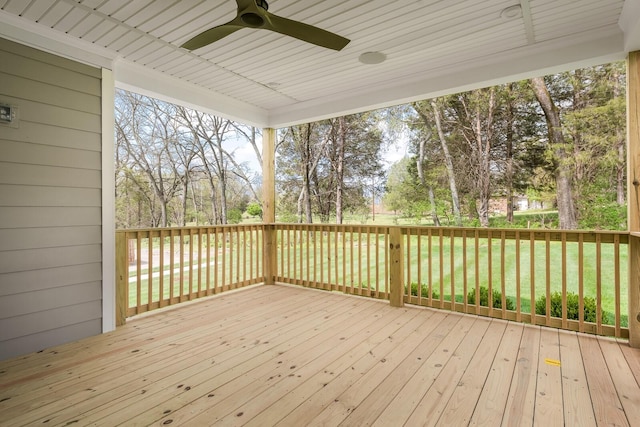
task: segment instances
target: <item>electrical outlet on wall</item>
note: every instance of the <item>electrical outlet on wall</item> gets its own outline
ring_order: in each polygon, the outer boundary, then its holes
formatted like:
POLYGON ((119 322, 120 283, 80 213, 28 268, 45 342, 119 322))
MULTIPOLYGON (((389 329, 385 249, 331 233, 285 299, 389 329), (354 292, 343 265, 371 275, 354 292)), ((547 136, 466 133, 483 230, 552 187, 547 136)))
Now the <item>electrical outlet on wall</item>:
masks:
POLYGON ((17 106, 3 103, 0 103, 0 126, 7 126, 13 128, 18 128, 19 124, 19 109, 17 106))

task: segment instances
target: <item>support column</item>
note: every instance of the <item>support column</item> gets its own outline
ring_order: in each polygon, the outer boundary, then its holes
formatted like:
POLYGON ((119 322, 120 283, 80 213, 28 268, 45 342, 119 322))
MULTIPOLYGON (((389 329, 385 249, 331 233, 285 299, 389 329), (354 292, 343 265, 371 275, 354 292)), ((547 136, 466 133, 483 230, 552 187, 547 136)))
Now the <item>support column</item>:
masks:
POLYGON ((116 315, 117 305, 116 298, 116 271, 115 260, 116 256, 115 241, 116 224, 115 193, 115 148, 114 144, 115 84, 114 73, 110 70, 103 68, 101 74, 101 176, 101 182, 102 262, 102 333, 114 330, 119 324, 116 315))
POLYGON ((630 233, 628 254, 629 260, 628 303, 630 346, 640 349, 640 51, 629 52, 627 60, 627 132, 628 196, 627 200, 628 206, 628 225, 630 233))
POLYGON ((263 271, 265 284, 274 284, 277 273, 277 245, 276 241, 277 237, 274 225, 275 221, 275 148, 276 130, 271 128, 265 128, 263 131, 263 145, 262 156, 263 162, 262 169, 263 177, 262 182, 263 204, 263 221, 264 225, 263 238, 263 271))
POLYGON ((390 269, 389 277, 390 295, 390 305, 394 307, 404 307, 404 280, 403 243, 401 231, 399 227, 391 227, 389 233, 389 247, 390 269))
POLYGON ((116 307, 115 320, 116 326, 125 325, 128 308, 128 284, 129 276, 128 241, 126 232, 122 231, 116 233, 115 237, 116 255, 115 269, 116 275, 115 285, 116 287, 116 307))

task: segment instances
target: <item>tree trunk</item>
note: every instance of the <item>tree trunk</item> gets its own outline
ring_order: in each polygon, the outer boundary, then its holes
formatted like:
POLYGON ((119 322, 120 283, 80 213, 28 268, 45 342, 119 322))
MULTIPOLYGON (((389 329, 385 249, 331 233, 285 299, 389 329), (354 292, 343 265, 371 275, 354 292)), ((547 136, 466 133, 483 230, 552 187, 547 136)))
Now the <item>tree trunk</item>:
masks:
POLYGON ((344 167, 346 128, 345 117, 338 117, 338 129, 336 141, 337 145, 336 185, 336 224, 343 224, 343 213, 344 167))
POLYGON ((437 214, 437 209, 433 187, 430 185, 428 188, 429 197, 431 210, 431 214, 433 225, 440 228, 441 224, 439 218, 437 214))
POLYGON ((441 225, 437 214, 437 210, 434 192, 432 186, 426 184, 426 180, 424 174, 425 148, 425 139, 421 139, 419 143, 419 148, 418 159, 416 160, 416 164, 419 178, 422 186, 428 190, 431 212, 432 221, 434 226, 439 226, 441 225))
POLYGON ((577 219, 573 199, 573 195, 571 181, 572 175, 571 171, 566 165, 569 154, 567 151, 567 145, 563 135, 559 111, 552 99, 543 78, 531 78, 531 85, 538 101, 545 115, 548 129, 549 139, 549 143, 552 148, 555 160, 555 167, 554 174, 556 182, 557 200, 559 215, 559 225, 561 229, 577 229, 577 219))
POLYGON ((625 174, 626 168, 626 153, 625 138, 619 138, 618 141, 617 152, 618 150, 618 158, 616 168, 616 198, 617 204, 621 206, 626 203, 626 193, 625 184, 626 178, 625 174))
MULTIPOLYGON (((435 101, 431 100, 431 105, 433 109, 436 127, 441 144, 445 161, 445 165, 448 177, 452 200, 454 220, 457 226, 462 226, 462 222, 460 210, 460 205, 452 158, 448 149, 448 145, 445 138, 441 122, 440 111, 435 101)), ((423 116, 423 120, 427 118, 423 116)))
POLYGON ((489 208, 491 192, 490 187, 490 154, 492 138, 493 114, 495 106, 495 89, 491 87, 486 128, 483 130, 480 105, 478 102, 475 109, 474 131, 476 144, 476 154, 478 158, 478 178, 479 202, 478 215, 481 226, 485 228, 489 226, 489 208))
POLYGON ((211 215, 211 221, 212 225, 219 224, 220 219, 218 211, 217 200, 217 193, 215 184, 213 176, 209 176, 210 188, 210 201, 212 210, 211 215))
MULTIPOLYGON (((617 152, 618 154, 616 166, 616 198, 617 204, 623 206, 626 202, 626 190, 625 186, 626 180, 626 135, 617 128, 616 134, 617 138, 617 152)), ((616 69, 613 74, 613 83, 614 97, 617 98, 624 95, 619 83, 620 77, 616 69)))
POLYGON ((513 150, 514 136, 514 111, 515 109, 513 99, 513 83, 507 84, 508 97, 506 133, 506 153, 505 176, 506 196, 507 200, 506 213, 506 218, 509 223, 513 223, 514 217, 514 187, 513 183, 514 175, 514 154, 513 150))

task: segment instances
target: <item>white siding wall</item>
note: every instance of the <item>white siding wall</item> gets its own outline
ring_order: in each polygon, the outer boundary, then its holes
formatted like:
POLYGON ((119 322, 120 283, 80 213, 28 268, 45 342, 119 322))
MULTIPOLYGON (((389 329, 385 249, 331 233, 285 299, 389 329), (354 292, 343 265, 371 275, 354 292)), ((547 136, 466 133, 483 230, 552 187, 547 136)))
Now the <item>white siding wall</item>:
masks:
POLYGON ((102 332, 101 180, 101 70, 43 52, 0 38, 0 103, 19 106, 19 128, 0 125, 0 360, 102 332))

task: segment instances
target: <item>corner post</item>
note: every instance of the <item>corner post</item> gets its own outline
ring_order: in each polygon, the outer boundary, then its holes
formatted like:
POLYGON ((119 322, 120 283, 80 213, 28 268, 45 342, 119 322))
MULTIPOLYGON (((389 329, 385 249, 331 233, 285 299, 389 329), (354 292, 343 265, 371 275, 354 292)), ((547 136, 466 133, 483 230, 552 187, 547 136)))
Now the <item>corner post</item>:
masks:
POLYGON ((116 249, 116 311, 115 316, 116 326, 123 326, 126 322, 126 317, 128 309, 128 281, 129 277, 128 270, 128 244, 127 233, 123 231, 118 231, 116 234, 116 239, 115 243, 116 249))
POLYGON ((629 262, 628 295, 629 336, 629 343, 631 347, 640 348, 640 51, 628 53, 627 62, 627 152, 628 182, 627 186, 628 226, 630 233, 628 255, 629 262))
POLYGON ((276 130, 272 128, 265 128, 263 131, 263 146, 262 155, 263 163, 262 167, 263 181, 262 185, 263 197, 263 265, 264 283, 268 285, 275 283, 275 278, 277 275, 277 251, 275 223, 275 148, 276 130))
POLYGON ((403 268, 404 264, 403 259, 403 242, 401 230, 399 227, 391 227, 389 230, 389 248, 390 270, 389 275, 390 297, 390 305, 394 307, 404 307, 404 276, 403 268))

